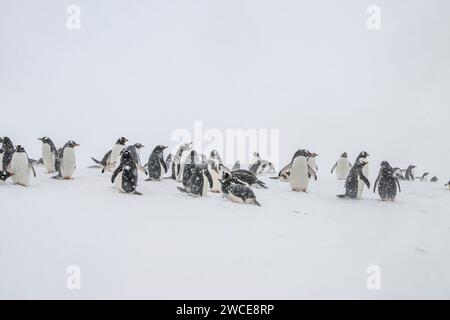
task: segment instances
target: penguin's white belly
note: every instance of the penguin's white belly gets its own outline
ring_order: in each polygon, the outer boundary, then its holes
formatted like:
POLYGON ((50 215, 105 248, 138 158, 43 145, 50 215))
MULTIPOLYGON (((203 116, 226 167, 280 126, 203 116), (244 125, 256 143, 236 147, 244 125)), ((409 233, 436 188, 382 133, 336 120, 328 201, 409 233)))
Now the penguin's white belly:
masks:
POLYGON ((357 195, 357 199, 361 199, 363 190, 364 188, 364 183, 358 176, 358 186, 357 195))
POLYGON ((113 146, 110 157, 109 163, 116 163, 116 166, 118 166, 120 158, 120 154, 123 149, 124 149, 124 145, 117 144, 113 146))
POLYGON ((292 190, 297 191, 306 191, 309 183, 308 170, 308 165, 307 160, 304 156, 300 156, 295 159, 293 163, 289 180, 292 190))
POLYGON ((22 152, 15 152, 12 157, 11 163, 10 172, 15 174, 11 178, 13 183, 18 184, 25 186, 29 186, 30 175, 30 171, 28 159, 26 153, 22 152))
POLYGON ((211 176, 212 176, 213 186, 211 189, 212 192, 221 192, 221 184, 219 180, 220 175, 221 177, 221 172, 220 170, 218 174, 216 171, 212 170, 210 170, 211 176))
POLYGON ((206 176, 203 173, 203 181, 202 196, 207 196, 207 194, 209 187, 209 182, 206 176))
POLYGON ((122 187, 122 172, 119 172, 115 179, 115 182, 116 186, 120 192, 125 192, 122 187))
POLYGON ((336 176, 338 180, 346 180, 350 170, 350 165, 348 160, 346 159, 339 159, 337 164, 336 171, 336 176))
POLYGON ((237 196, 236 196, 230 192, 228 195, 228 199, 234 202, 239 203, 244 203, 243 199, 237 196))
POLYGON ((64 151, 60 166, 61 174, 63 178, 71 178, 75 169, 76 163, 75 152, 73 148, 67 147, 63 149, 65 150, 64 151))
POLYGON ((45 143, 42 148, 42 155, 44 166, 47 170, 49 172, 54 172, 55 170, 55 156, 53 152, 51 152, 51 149, 49 144, 45 143))

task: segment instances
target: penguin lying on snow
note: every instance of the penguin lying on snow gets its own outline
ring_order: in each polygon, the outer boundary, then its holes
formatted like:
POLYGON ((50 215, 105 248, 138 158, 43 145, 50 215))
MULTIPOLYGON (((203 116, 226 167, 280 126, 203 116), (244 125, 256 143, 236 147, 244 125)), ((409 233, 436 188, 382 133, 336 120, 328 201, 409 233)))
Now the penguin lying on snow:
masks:
MULTIPOLYGON (((232 178, 232 182, 236 183, 237 184, 245 185, 250 187, 255 185, 256 186, 263 187, 261 188, 267 189, 267 187, 263 181, 259 180, 256 176, 256 175, 249 171, 244 169, 238 169, 240 170, 231 171, 231 173, 224 171, 223 177, 224 179, 228 178, 232 178)), ((224 168, 223 165, 222 168, 224 168)))
POLYGON ((232 183, 232 179, 230 178, 224 180, 220 180, 222 187, 222 191, 224 195, 230 200, 237 203, 253 204, 259 206, 261 206, 257 200, 255 195, 251 188, 243 185, 232 183))
POLYGON ((181 181, 182 177, 181 173, 183 164, 182 163, 183 158, 185 153, 189 151, 190 150, 192 146, 192 142, 190 142, 180 145, 180 146, 175 154, 172 159, 171 171, 171 179, 178 180, 176 181, 181 181))
POLYGON ((348 153, 344 152, 337 161, 334 165, 331 170, 331 174, 333 174, 333 172, 336 168, 336 176, 338 180, 346 180, 352 166, 348 159, 347 154, 348 153))
POLYGON ((367 152, 364 151, 359 154, 346 180, 345 186, 346 190, 345 194, 341 195, 338 195, 339 198, 343 198, 360 199, 364 188, 365 183, 370 190, 370 183, 367 178, 364 174, 364 168, 368 163, 367 157, 369 156, 367 152))
POLYGON ((398 191, 401 192, 401 189, 399 181, 394 175, 394 170, 387 161, 383 161, 380 165, 381 166, 378 177, 375 182, 373 192, 375 193, 378 183, 378 192, 380 196, 383 201, 394 201, 397 194, 397 185, 398 187, 398 191))
POLYGON ((31 171, 36 178, 36 173, 28 158, 28 156, 24 149, 21 145, 17 145, 16 150, 13 154, 8 170, 8 172, 12 173, 12 183, 17 184, 24 186, 29 186, 30 174, 31 171))
POLYGON ((184 187, 176 187, 179 191, 190 194, 194 196, 199 196, 203 197, 207 196, 208 189, 213 187, 213 183, 211 175, 207 168, 202 165, 197 165, 190 169, 190 176, 189 180, 184 187))
POLYGON ((163 153, 167 146, 161 145, 157 145, 153 150, 149 158, 147 165, 147 169, 149 177, 146 181, 159 180, 161 180, 162 175, 166 173, 168 169, 166 161, 164 159, 163 153))
POLYGON ((120 192, 137 194, 138 195, 143 195, 136 190, 138 179, 138 171, 137 165, 134 160, 131 151, 125 149, 121 154, 120 162, 119 166, 115 170, 111 178, 111 182, 116 184, 117 187, 120 192))

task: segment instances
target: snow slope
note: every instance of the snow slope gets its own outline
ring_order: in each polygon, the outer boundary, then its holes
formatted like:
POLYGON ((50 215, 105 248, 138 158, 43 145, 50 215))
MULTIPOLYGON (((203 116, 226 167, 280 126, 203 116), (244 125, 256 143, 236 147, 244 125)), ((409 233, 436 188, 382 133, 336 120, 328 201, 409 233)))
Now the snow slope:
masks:
POLYGON ((213 194, 199 200, 176 191, 176 181, 145 182, 141 176, 139 188, 143 196, 119 194, 109 181, 110 174, 102 175, 98 169, 78 169, 74 181, 56 181, 38 167, 38 177, 29 188, 24 188, 7 183, 0 186, 0 298, 60 298, 64 299, 137 298, 211 299, 220 298, 248 299, 353 298, 375 299, 386 298, 450 298, 450 191, 442 189, 442 183, 402 182, 403 192, 394 203, 381 202, 372 192, 365 190, 362 201, 342 200, 334 196, 343 192, 343 183, 327 173, 319 171, 319 180, 312 183, 308 194, 290 192, 288 184, 262 177, 270 188, 254 190, 262 207, 235 204, 213 194), (66 269, 70 264, 81 267, 81 290, 68 290, 66 269), (377 264, 381 269, 381 290, 367 290, 367 267, 377 264))

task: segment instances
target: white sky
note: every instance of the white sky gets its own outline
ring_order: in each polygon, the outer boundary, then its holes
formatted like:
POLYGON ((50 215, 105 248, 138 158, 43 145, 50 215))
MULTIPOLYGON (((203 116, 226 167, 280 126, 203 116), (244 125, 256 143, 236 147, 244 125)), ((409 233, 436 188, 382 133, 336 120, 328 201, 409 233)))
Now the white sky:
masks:
POLYGON ((373 156, 374 169, 382 159, 403 167, 411 162, 447 181, 450 176, 450 154, 448 129, 450 116, 450 2, 446 0, 375 1, 219 0, 112 1, 78 0, 64 1, 0 0, 0 110, 3 118, 0 136, 9 135, 15 143, 24 145, 32 157, 38 157, 40 143, 36 138, 47 134, 60 146, 70 138, 80 143, 79 160, 87 164, 91 155, 100 157, 118 137, 123 135, 147 145, 146 157, 155 143, 171 144, 170 135, 177 128, 192 129, 194 120, 202 120, 205 128, 280 129, 280 158, 286 162, 297 148, 306 147, 320 154, 318 163, 327 172, 340 152, 347 151, 352 159, 364 148, 373 156), (69 31, 66 27, 66 7, 72 3, 81 7, 81 31, 69 31), (381 30, 371 31, 366 28, 366 8, 373 4, 379 5, 382 13, 381 30))

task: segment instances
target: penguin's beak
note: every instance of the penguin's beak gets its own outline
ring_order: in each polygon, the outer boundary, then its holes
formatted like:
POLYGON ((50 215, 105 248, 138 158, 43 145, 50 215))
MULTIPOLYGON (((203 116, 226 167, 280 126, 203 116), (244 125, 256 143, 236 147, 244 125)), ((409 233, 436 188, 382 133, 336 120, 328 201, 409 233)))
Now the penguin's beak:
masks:
POLYGON ((164 145, 163 148, 163 149, 167 149, 169 147, 164 145))
POLYGON ((43 139, 42 138, 38 138, 38 140, 42 141, 43 139))
POLYGON ((75 146, 75 147, 79 147, 80 145, 76 143, 75 146))

